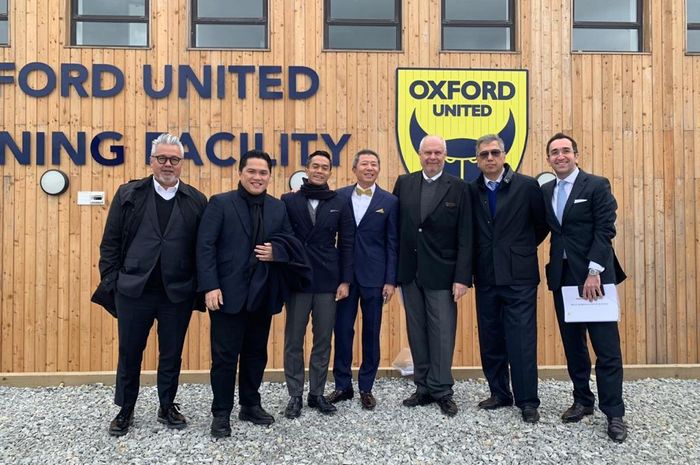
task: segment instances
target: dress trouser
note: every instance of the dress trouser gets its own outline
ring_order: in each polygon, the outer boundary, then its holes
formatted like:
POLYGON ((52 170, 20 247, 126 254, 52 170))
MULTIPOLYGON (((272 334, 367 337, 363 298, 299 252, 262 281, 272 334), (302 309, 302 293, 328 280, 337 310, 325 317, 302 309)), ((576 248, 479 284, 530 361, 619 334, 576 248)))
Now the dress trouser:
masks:
POLYGON ((336 390, 346 391, 352 389, 352 367, 354 328, 358 310, 358 301, 361 307, 362 315, 362 360, 358 377, 358 384, 361 392, 371 392, 379 366, 380 358, 380 333, 382 314, 383 299, 381 287, 363 287, 353 283, 350 288, 348 297, 338 302, 334 332, 334 348, 335 346, 333 369, 336 390))
POLYGON ((503 400, 511 401, 513 397, 510 390, 511 378, 516 407, 528 407, 537 407, 541 404, 538 396, 536 300, 537 286, 504 286, 476 285, 476 302, 480 352, 484 374, 489 384, 491 394, 503 400))
POLYGON ((309 394, 313 396, 323 395, 327 378, 330 357, 331 341, 335 320, 336 309, 335 294, 331 293, 293 293, 286 305, 285 341, 284 350, 284 370, 289 396, 301 396, 303 392, 305 372, 303 346, 310 313, 311 313, 313 341, 309 366, 309 394))
POLYGON ((117 314, 119 349, 115 394, 115 404, 126 409, 133 409, 137 399, 140 383, 141 364, 149 333, 154 321, 158 320, 157 329, 159 356, 157 375, 157 386, 160 405, 166 406, 174 402, 178 387, 181 364, 181 357, 185 336, 192 312, 193 298, 188 299, 184 302, 172 303, 163 290, 145 290, 141 296, 136 299, 116 292, 115 299, 117 314))
POLYGON ((455 341, 457 314, 457 306, 453 299, 451 290, 434 290, 423 288, 414 281, 408 284, 403 284, 401 288, 406 314, 408 339, 414 365, 414 380, 419 394, 429 394, 435 399, 439 399, 444 396, 453 394, 452 388, 454 381, 451 371, 455 341))
MULTIPOLYGON (((573 396, 575 401, 585 406, 594 406, 595 398, 589 386, 591 367, 591 363, 587 343, 587 332, 590 337, 592 346, 596 356, 596 363, 595 368, 600 410, 609 417, 620 417, 625 415, 625 408, 622 397, 623 368, 619 334, 617 322, 566 323, 564 317, 564 308, 561 289, 554 291, 554 303, 567 362, 568 371, 574 386, 573 396)), ((562 272, 562 286, 578 285, 565 259, 562 272)))
POLYGON ((272 316, 268 312, 258 311, 250 312, 243 310, 235 314, 230 314, 219 311, 209 311, 211 326, 210 330, 211 340, 212 365, 210 374, 213 397, 211 410, 214 417, 229 417, 233 408, 234 395, 236 376, 238 367, 239 395, 239 405, 244 406, 253 406, 260 405, 261 399, 258 391, 263 377, 267 361, 267 345, 272 316))

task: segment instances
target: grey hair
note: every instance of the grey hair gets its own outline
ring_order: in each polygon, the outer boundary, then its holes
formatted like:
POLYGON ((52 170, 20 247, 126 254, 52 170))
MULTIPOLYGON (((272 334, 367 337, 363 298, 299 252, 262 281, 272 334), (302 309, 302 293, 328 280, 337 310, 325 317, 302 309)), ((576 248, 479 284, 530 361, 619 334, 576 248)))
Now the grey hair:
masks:
POLYGON ((180 153, 184 158, 184 149, 183 145, 177 136, 167 133, 161 133, 152 143, 151 152, 151 156, 155 155, 157 146, 160 145, 177 145, 180 151, 180 153))
POLYGON ((475 147, 475 151, 476 151, 475 155, 478 155, 479 148, 481 145, 488 144, 494 142, 498 142, 500 149, 505 152, 504 142, 501 137, 495 134, 488 134, 480 137, 476 142, 475 147))
POLYGON ((439 136, 431 135, 425 135, 421 140, 419 146, 419 152, 423 151, 423 146, 426 139, 430 137, 435 137, 439 139, 440 140, 443 147, 443 151, 446 153, 447 152, 447 148, 445 139, 439 136))
POLYGON ((360 158, 363 155, 370 155, 374 156, 377 160, 378 163, 381 167, 381 162, 380 158, 378 154, 372 150, 368 149, 362 149, 355 154, 352 161, 352 168, 356 168, 360 158))

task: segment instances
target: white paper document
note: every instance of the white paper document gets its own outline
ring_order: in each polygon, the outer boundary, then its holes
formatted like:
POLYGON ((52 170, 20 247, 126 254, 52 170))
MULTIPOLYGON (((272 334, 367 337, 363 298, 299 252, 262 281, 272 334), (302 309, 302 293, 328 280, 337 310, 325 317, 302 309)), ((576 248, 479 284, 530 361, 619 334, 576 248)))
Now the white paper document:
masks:
POLYGON ((569 323, 580 322, 606 322, 619 321, 620 314, 617 290, 615 284, 604 284, 604 296, 596 300, 591 302, 579 296, 579 290, 578 286, 562 286, 562 292, 565 315, 565 322, 569 323))

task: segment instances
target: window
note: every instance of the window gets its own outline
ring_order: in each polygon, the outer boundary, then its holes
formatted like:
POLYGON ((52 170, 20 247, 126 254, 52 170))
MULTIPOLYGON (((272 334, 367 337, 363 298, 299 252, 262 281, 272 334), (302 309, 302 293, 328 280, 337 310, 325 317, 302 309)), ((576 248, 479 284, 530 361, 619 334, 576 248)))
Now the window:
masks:
POLYGON ((687 52, 694 53, 700 52, 700 0, 687 0, 687 52))
POLYGON ((325 49, 385 50, 401 50, 401 0, 324 0, 325 23, 324 38, 325 49))
POLYGON ((8 24, 8 9, 7 0, 0 0, 0 45, 5 45, 9 43, 8 24))
POLYGON ((263 49, 267 48, 268 9, 267 0, 192 0, 192 14, 191 41, 192 47, 205 48, 230 48, 263 49))
POLYGON ((442 50, 514 50, 514 18, 515 0, 442 0, 442 50))
POLYGON ((642 50, 642 0, 574 0, 572 51, 615 51, 636 52, 642 50))
POLYGON ((148 0, 71 0, 72 9, 71 40, 71 45, 144 47, 148 46, 148 0))

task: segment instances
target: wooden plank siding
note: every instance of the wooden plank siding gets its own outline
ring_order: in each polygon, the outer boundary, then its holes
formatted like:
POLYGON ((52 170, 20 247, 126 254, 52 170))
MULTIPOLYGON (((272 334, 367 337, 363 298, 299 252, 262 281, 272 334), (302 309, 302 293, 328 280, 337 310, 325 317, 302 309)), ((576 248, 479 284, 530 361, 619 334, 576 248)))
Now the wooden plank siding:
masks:
MULTIPOLYGON (((547 169, 544 146, 550 135, 561 130, 572 134, 579 142, 581 168, 609 178, 619 206, 615 247, 629 278, 619 289, 623 312, 620 330, 626 364, 696 364, 700 362, 700 329, 698 307, 700 256, 700 223, 695 202, 700 198, 700 67, 700 56, 685 54, 685 1, 645 2, 644 53, 571 53, 572 2, 529 0, 516 1, 516 51, 499 53, 441 52, 441 0, 403 0, 401 52, 336 51, 323 49, 323 0, 269 0, 269 50, 199 50, 189 47, 190 0, 150 1, 150 46, 145 49, 69 47, 69 1, 32 0, 9 2, 10 46, 0 48, 0 62, 16 63, 15 83, 0 85, 0 127, 21 142, 22 131, 47 134, 46 166, 20 165, 8 151, 0 168, 0 372, 114 371, 117 357, 117 322, 88 300, 98 281, 98 247, 112 194, 121 183, 149 174, 143 155, 146 131, 190 132, 205 162, 202 167, 186 162, 182 178, 209 195, 234 188, 239 180, 235 168, 221 168, 205 160, 205 140, 215 132, 248 133, 264 133, 266 149, 276 156, 281 135, 297 132, 352 135, 330 182, 336 188, 352 182, 351 154, 364 147, 376 149, 383 157, 379 185, 390 190, 403 168, 396 141, 396 69, 400 67, 529 69, 529 135, 521 172, 534 176, 547 169), (155 90, 164 86, 164 66, 187 64, 200 71, 204 65, 309 66, 320 74, 319 92, 308 100, 260 100, 257 80, 247 76, 247 99, 238 99, 236 78, 227 79, 226 98, 201 99, 190 87, 187 99, 177 97, 177 87, 166 99, 152 99, 144 92, 142 71, 145 64, 153 65, 155 90), (19 68, 30 62, 44 62, 56 71, 61 63, 110 63, 125 72, 125 87, 120 94, 109 99, 61 97, 58 90, 41 99, 22 94, 16 81, 19 68), (70 192, 59 197, 47 197, 38 186, 40 175, 51 166, 50 133, 62 130, 74 144, 79 131, 86 132, 88 148, 92 136, 109 129, 122 133, 127 162, 118 167, 104 167, 88 157, 85 166, 76 166, 64 153, 59 167, 70 176, 70 192), (106 191, 106 206, 76 206, 77 191, 106 191)), ((551 296, 543 282, 538 293, 538 359, 545 366, 565 363, 551 296)), ((460 303, 454 366, 480 365, 473 290, 460 303)), ((388 367, 407 342, 403 309, 397 296, 383 312, 381 367, 388 367)), ((183 370, 209 369, 209 319, 205 314, 194 313, 183 353, 183 370)), ((277 197, 286 192, 288 176, 301 167, 298 152, 289 150, 289 166, 274 168, 269 192, 277 197)), ((269 368, 282 368, 284 313, 273 320, 269 344, 269 368)), ((158 350, 153 336, 144 355, 144 369, 156 368, 158 350)), ((238 142, 219 142, 218 152, 238 157, 238 142)), ((31 86, 42 87, 44 78, 37 73, 29 78, 31 86)), ((543 268, 549 248, 545 242, 538 253, 543 268)), ((354 353, 357 362, 361 352, 357 341, 354 353)), ((309 147, 324 148, 320 138, 309 147)), ((307 358, 311 341, 310 332, 306 340, 307 358)), ((283 92, 289 90, 283 73, 283 92)))

